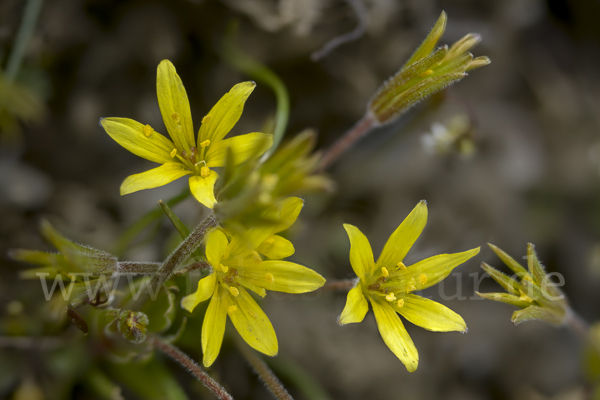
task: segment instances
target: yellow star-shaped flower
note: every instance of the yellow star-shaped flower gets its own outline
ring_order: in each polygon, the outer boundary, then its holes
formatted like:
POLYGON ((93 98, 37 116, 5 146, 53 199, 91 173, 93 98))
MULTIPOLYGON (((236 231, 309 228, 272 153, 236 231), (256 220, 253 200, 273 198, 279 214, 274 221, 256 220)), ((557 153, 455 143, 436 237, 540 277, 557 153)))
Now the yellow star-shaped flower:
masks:
POLYGON ((245 341, 256 350, 271 356, 277 355, 278 349, 277 337, 269 319, 249 293, 247 288, 264 298, 267 290, 291 293, 307 293, 324 285, 325 279, 313 270, 298 264, 280 260, 294 253, 293 244, 275 233, 285 230, 294 223, 303 205, 302 199, 296 198, 287 198, 279 206, 268 212, 279 215, 279 223, 262 228, 253 228, 242 238, 234 235, 230 240, 222 230, 215 230, 208 235, 206 245, 206 256, 213 268, 212 273, 199 281, 197 292, 182 298, 182 307, 191 312, 201 302, 211 299, 204 318, 202 329, 203 364, 208 367, 214 362, 220 350, 224 334, 227 316, 231 319, 236 329, 245 341), (271 259, 264 261, 260 254, 271 259))
POLYGON ((215 205, 214 186, 219 175, 211 168, 224 166, 227 153, 229 148, 237 165, 252 156, 259 156, 272 146, 272 135, 255 132, 227 139, 223 139, 238 121, 243 111, 244 103, 255 87, 255 82, 245 82, 237 84, 226 94, 220 100, 203 119, 196 142, 194 134, 190 108, 186 91, 171 61, 164 60, 158 65, 157 82, 157 91, 158 101, 163 120, 172 141, 149 126, 127 118, 103 118, 101 124, 109 135, 123 147, 142 158, 162 164, 161 166, 142 173, 128 176, 120 187, 121 195, 165 185, 184 176, 189 176, 189 183, 192 194, 201 203, 210 208, 215 205))
POLYGON ((479 253, 479 248, 460 253, 438 255, 407 266, 402 261, 422 231, 427 221, 427 207, 425 201, 421 201, 409 215, 391 235, 380 255, 379 259, 375 262, 369 241, 359 229, 349 224, 344 225, 351 243, 350 260, 353 269, 359 279, 358 283, 348 294, 346 305, 338 321, 340 325, 362 322, 368 310, 367 298, 371 303, 379 331, 385 343, 390 349, 404 364, 410 372, 416 371, 418 364, 418 351, 403 325, 397 313, 416 325, 432 331, 466 331, 467 327, 462 317, 443 305, 412 293, 435 285, 449 275, 452 269, 479 253))

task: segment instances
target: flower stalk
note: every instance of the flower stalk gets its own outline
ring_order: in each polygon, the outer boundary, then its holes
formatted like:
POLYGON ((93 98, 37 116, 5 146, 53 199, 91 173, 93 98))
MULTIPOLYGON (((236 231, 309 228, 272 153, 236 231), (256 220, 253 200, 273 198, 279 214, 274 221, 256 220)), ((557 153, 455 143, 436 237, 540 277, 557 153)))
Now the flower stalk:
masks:
POLYGON ((159 350, 188 370, 206 387, 214 393, 216 397, 222 400, 233 400, 233 397, 217 382, 213 379, 194 361, 187 355, 178 348, 172 344, 167 342, 158 336, 152 336, 151 340, 155 348, 159 350))
POLYGON ((348 131, 332 145, 330 149, 328 149, 321 160, 317 170, 321 172, 330 166, 334 162, 344 153, 357 141, 368 134, 373 129, 379 125, 371 113, 367 113, 364 117, 355 124, 355 126, 348 131))
POLYGON ((208 217, 199 224, 197 226, 190 234, 169 256, 165 261, 149 283, 149 289, 154 292, 159 288, 174 274, 177 269, 198 247, 204 240, 207 234, 213 229, 218 226, 218 222, 212 213, 208 217))
POLYGON ((259 377, 277 400, 293 400, 293 397, 288 392, 273 372, 260 357, 260 356, 239 340, 237 340, 238 349, 239 349, 247 361, 252 367, 259 377))

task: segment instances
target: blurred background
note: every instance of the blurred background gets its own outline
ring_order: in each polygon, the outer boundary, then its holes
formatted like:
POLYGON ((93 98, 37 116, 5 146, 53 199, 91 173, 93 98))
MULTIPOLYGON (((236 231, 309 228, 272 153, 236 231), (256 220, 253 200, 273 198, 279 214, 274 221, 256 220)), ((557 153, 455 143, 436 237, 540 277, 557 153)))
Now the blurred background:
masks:
MULTIPOLYGON (((569 331, 534 322, 515 327, 510 321, 512 307, 472 298, 474 291, 502 291, 478 266, 483 261, 507 272, 485 243, 492 242, 519 260, 525 254, 527 241, 536 244, 539 257, 549 271, 564 275, 564 290, 576 310, 590 323, 600 319, 600 76, 600 3, 592 0, 361 0, 364 9, 358 16, 353 2, 340 0, 44 1, 20 66, 11 78, 9 65, 28 1, 3 0, 0 4, 0 280, 0 397, 11 399, 119 399, 161 398, 138 387, 177 386, 190 398, 214 398, 177 365, 157 354, 151 364, 116 364, 103 346, 45 310, 39 282, 19 280, 18 273, 27 267, 5 258, 7 248, 52 249, 38 235, 39 220, 45 216, 72 240, 114 252, 121 234, 146 212, 157 208, 157 200, 173 198, 187 185, 185 179, 158 189, 119 197, 119 185, 126 176, 147 170, 152 165, 121 148, 98 125, 100 117, 130 117, 165 132, 156 100, 156 68, 161 59, 171 59, 185 84, 196 123, 233 84, 249 79, 221 59, 221 42, 231 23, 238 23, 238 47, 282 77, 292 99, 287 139, 309 126, 318 130, 320 150, 332 144, 364 114, 367 101, 383 81, 396 72, 429 31, 443 9, 448 13, 448 25, 441 43, 452 43, 471 31, 481 33, 483 41, 472 53, 491 57, 492 65, 472 72, 469 77, 361 141, 326 172, 338 183, 335 193, 311 195, 292 233, 297 252, 290 260, 310 266, 329 280, 352 278, 344 222, 355 224, 370 238, 376 256, 390 234, 421 199, 429 201, 429 224, 409 254, 407 264, 436 254, 462 251, 482 245, 482 253, 457 269, 443 284, 423 293, 437 300, 444 294, 444 303, 462 315, 470 328, 468 334, 430 332, 405 323, 420 353, 420 367, 411 375, 383 343, 371 312, 362 324, 339 327, 335 321, 345 303, 346 292, 323 291, 301 296, 272 294, 262 304, 277 333, 281 349, 271 365, 294 397, 327 399, 588 399, 592 390, 582 358, 585 349, 569 331), (315 62, 310 56, 334 38, 358 27, 358 38, 336 48, 315 62), (68 332, 69 342, 39 342, 68 332), (13 336, 32 336, 32 342, 11 342, 13 336), (146 375, 125 378, 134 368, 146 375), (98 387, 113 388, 102 394, 98 387)), ((228 339, 210 372, 238 399, 267 399, 271 397, 228 339)), ((119 258, 160 262, 177 236, 166 217, 145 239, 133 242, 119 258)), ((233 134, 260 131, 275 112, 275 98, 267 86, 258 84, 233 134)), ((195 313, 178 345, 199 361, 201 312, 195 313)), ((207 211, 190 198, 173 208, 183 221, 192 227, 207 211)))

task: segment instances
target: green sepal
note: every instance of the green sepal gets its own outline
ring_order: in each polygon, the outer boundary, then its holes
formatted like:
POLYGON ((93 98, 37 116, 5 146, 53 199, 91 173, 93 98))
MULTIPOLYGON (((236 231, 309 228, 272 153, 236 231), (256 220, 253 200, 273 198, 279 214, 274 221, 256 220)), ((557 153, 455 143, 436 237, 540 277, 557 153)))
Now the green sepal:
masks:
POLYGON ((497 270, 484 262, 481 264, 481 268, 485 271, 498 283, 507 291, 514 295, 519 295, 520 284, 516 281, 510 277, 497 270))
POLYGON ((565 311, 557 308, 552 310, 547 308, 536 306, 530 306, 522 310, 514 311, 511 321, 516 325, 526 321, 535 320, 543 321, 555 325, 563 325, 565 315, 565 311))
POLYGON ((525 308, 531 306, 531 303, 525 300, 523 300, 516 296, 510 294, 504 293, 486 293, 474 292, 479 296, 485 299, 496 301, 515 306, 521 308, 525 308))

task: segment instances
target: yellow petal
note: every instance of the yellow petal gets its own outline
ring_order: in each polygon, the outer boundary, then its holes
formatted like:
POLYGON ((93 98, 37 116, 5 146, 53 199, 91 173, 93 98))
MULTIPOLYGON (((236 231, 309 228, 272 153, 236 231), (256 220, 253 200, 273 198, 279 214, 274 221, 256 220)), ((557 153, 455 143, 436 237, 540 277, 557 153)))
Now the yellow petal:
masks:
POLYGON ((362 292, 362 284, 359 282, 356 287, 350 290, 348 294, 346 304, 341 314, 338 319, 338 323, 342 325, 350 323, 358 323, 363 320, 368 310, 368 304, 362 292))
POLYGON ((224 95, 205 117, 199 131, 198 138, 198 144, 208 139, 212 144, 226 136, 237 122, 242 114, 245 101, 257 85, 253 82, 244 82, 236 85, 226 94, 224 95))
POLYGON ((193 312, 194 308, 200 303, 209 299, 213 294, 215 289, 216 281, 216 273, 213 272, 208 276, 202 279, 198 283, 198 287, 195 293, 184 297, 181 301, 181 306, 189 312, 193 312))
POLYGON ((258 252, 262 254, 271 259, 282 259, 290 256, 294 254, 295 250, 293 244, 288 240, 278 235, 270 235, 265 241, 261 243, 257 249, 258 252))
POLYGON ((379 331, 385 343, 390 349, 403 363, 409 372, 413 372, 417 369, 418 363, 418 352, 413 342, 394 309, 387 303, 378 299, 371 298, 371 302, 379 331))
POLYGON ((139 174, 132 175, 126 178, 122 184, 120 190, 120 194, 124 195, 138 191, 163 186, 177 179, 190 174, 183 164, 175 162, 170 162, 164 164, 161 166, 139 174))
POLYGON ((205 367, 210 367, 217 357, 221 347, 225 329, 228 303, 227 298, 228 294, 220 285, 216 285, 215 290, 205 315, 202 327, 201 341, 203 354, 203 363, 205 367))
POLYGON ((370 276, 373 272, 375 264, 373 259, 373 255, 369 241, 363 233, 355 226, 348 224, 344 224, 344 227, 349 237, 351 246, 350 253, 350 262, 354 271, 361 280, 365 280, 365 277, 370 276))
POLYGON ((235 257, 249 250, 254 250, 271 235, 288 229, 296 220, 304 204, 302 199, 295 197, 288 197, 271 207, 260 216, 266 220, 270 220, 274 223, 263 226, 256 227, 249 230, 242 236, 237 236, 232 239, 232 244, 230 248, 231 253, 231 257, 235 257))
POLYGON ((390 274, 388 278, 389 285, 388 288, 395 291, 395 287, 400 291, 404 290, 406 283, 414 279, 415 290, 422 290, 437 284, 449 275, 453 269, 479 253, 479 247, 471 250, 459 253, 437 255, 426 259, 412 265, 404 269, 398 270, 390 274), (424 275, 427 280, 421 279, 424 275))
POLYGON ((214 170, 210 170, 209 174, 206 178, 196 175, 190 177, 189 180, 190 189, 196 200, 207 207, 212 209, 215 203, 217 202, 214 193, 214 188, 218 175, 214 170))
POLYGON ((229 148, 231 150, 234 164, 237 165, 253 157, 259 157, 272 146, 273 138, 272 134, 256 133, 250 133, 219 141, 209 147, 205 158, 208 167, 220 167, 225 165, 226 161, 226 156, 229 148))
POLYGON ((290 293, 304 293, 313 291, 323 286, 326 280, 319 274, 313 270, 304 266, 292 262, 277 260, 268 260, 261 263, 255 266, 248 267, 244 269, 243 280, 255 285, 269 290, 290 293))
POLYGON ((278 351, 278 344, 276 335, 271 323, 266 315, 251 296, 244 288, 240 287, 238 297, 228 296, 230 305, 236 306, 236 310, 230 313, 229 316, 239 334, 247 344, 256 350, 270 356, 275 356, 278 351))
POLYGON ((421 233, 427 222, 427 206, 425 201, 421 201, 412 211, 392 234, 389 238, 382 251, 377 262, 377 267, 388 267, 397 265, 397 263, 402 261, 414 243, 421 233))
POLYGON ((168 60, 162 60, 158 67, 157 74, 157 93, 158 101, 163 120, 170 136, 172 138, 178 149, 189 151, 194 145, 194 132, 189 103, 186 91, 172 63, 168 60))
POLYGON ((404 301, 404 305, 400 308, 395 308, 399 313, 409 321, 414 324, 428 330, 441 332, 454 331, 467 332, 467 327, 465 321, 461 316, 445 306, 432 300, 411 294, 403 294, 399 295, 404 301))
POLYGON ((154 132, 148 137, 143 133, 144 125, 131 119, 123 118, 105 118, 101 120, 101 124, 110 137, 123 147, 136 155, 148 160, 162 164, 173 161, 169 154, 175 146, 169 139, 157 132, 154 132))
POLYGON ((208 234, 206 241, 206 257, 214 269, 218 268, 222 262, 227 251, 229 243, 227 238, 223 231, 219 229, 215 229, 208 234))

